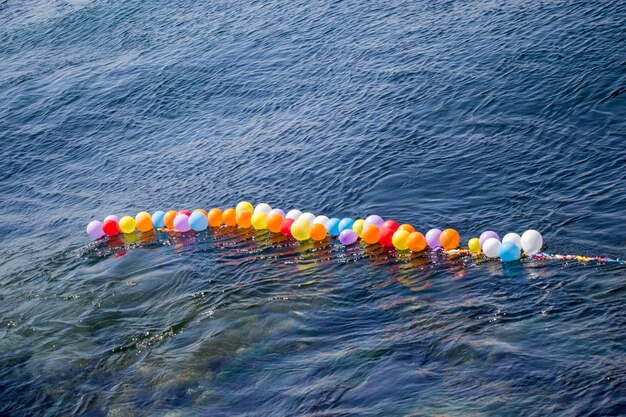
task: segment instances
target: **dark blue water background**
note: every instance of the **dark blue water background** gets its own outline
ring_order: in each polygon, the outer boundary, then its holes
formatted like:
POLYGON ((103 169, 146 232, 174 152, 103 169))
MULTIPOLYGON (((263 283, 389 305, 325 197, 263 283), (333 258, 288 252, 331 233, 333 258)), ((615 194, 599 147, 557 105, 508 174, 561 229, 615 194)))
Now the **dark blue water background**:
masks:
POLYGON ((626 409, 625 267, 621 266, 540 261, 507 264, 425 254, 407 254, 356 245, 345 249, 333 242, 297 244, 281 237, 252 231, 225 231, 178 237, 135 235, 94 246, 83 231, 91 219, 161 209, 228 207, 243 199, 330 215, 360 217, 373 213, 413 224, 423 231, 433 226, 458 228, 464 241, 488 228, 503 233, 535 228, 543 232, 549 252, 625 257, 626 247, 626 3, 615 1, 458 1, 231 1, 202 2, 10 1, 0 2, 0 260, 0 415, 176 416, 181 415, 349 415, 474 416, 618 415, 626 409))

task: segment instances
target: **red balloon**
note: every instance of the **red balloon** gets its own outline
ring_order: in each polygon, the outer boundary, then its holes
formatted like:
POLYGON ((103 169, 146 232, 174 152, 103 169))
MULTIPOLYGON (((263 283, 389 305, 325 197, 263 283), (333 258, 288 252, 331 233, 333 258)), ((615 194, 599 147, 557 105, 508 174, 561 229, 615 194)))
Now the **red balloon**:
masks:
POLYGON ((387 227, 383 225, 384 226, 380 229, 379 236, 379 244, 389 247, 393 247, 392 237, 395 232, 395 230, 389 227, 387 227))
POLYGON ((191 216, 192 213, 188 210, 182 210, 178 211, 178 213, 188 215, 186 216, 191 216))
POLYGON ((103 222, 102 230, 109 236, 114 236, 118 234, 120 229, 119 230, 119 226, 118 222, 112 219, 110 219, 103 222))
POLYGON ((288 237, 292 237, 291 231, 291 227, 295 220, 290 218, 285 218, 282 223, 280 232, 284 235, 288 237))
POLYGON ((384 227, 391 229, 395 232, 399 228, 399 224, 396 221, 392 220, 388 220, 383 223, 382 228, 386 228, 384 227))

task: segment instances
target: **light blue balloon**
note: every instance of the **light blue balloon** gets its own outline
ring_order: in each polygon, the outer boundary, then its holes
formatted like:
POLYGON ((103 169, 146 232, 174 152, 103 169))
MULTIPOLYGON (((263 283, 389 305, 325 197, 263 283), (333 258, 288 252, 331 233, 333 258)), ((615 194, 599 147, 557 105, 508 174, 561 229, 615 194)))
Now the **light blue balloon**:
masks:
POLYGON ((341 232, 345 230, 352 229, 352 227, 354 223, 354 219, 350 218, 345 218, 341 220, 338 225, 339 232, 341 232))
POLYGON ((193 212, 189 218, 189 225, 193 230, 198 231, 206 230, 208 226, 208 220, 204 213, 197 211, 199 212, 193 212))
POLYGON ((339 227, 340 219, 336 218, 331 218, 326 224, 326 228, 328 232, 329 235, 333 236, 337 236, 340 234, 339 227))
POLYGON ((161 228, 165 227, 164 220, 165 212, 163 211, 156 211, 156 212, 152 214, 152 222, 154 227, 157 228, 161 228))
POLYGON ((521 251, 519 247, 513 242, 505 242, 500 246, 498 254, 501 259, 505 262, 509 262, 514 261, 519 259, 521 255, 521 251))

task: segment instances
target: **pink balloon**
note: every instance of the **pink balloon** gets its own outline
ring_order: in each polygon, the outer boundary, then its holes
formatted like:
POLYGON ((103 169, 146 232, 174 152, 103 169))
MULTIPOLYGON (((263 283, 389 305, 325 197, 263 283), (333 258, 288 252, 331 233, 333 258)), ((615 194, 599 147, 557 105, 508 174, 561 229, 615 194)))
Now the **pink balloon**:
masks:
POLYGON ((182 232, 186 232, 190 230, 191 228, 189 224, 189 218, 186 214, 178 213, 174 219, 174 226, 177 231, 182 232))
POLYGON ((350 245, 354 243, 358 240, 358 235, 354 230, 350 229, 346 229, 341 232, 339 236, 339 241, 344 245, 350 245))
POLYGON ((87 226, 86 231, 88 235, 89 235, 91 239, 96 240, 104 236, 105 234, 103 230, 103 226, 101 222, 97 221, 91 221, 87 226))
POLYGON ((440 229, 434 228, 435 229, 430 229, 426 234, 426 236, 425 236, 428 247, 432 249, 437 249, 435 248, 441 247, 440 238, 440 236, 442 232, 440 229))

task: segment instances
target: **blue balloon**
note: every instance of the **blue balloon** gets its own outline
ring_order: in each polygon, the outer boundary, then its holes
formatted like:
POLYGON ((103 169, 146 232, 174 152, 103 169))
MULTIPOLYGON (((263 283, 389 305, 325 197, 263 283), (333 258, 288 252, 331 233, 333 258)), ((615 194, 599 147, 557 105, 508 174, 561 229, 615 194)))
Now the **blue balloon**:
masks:
POLYGON ((198 231, 206 230, 208 226, 208 220, 204 213, 198 211, 192 213, 189 217, 189 225, 193 230, 198 231))
POLYGON ((165 212, 161 211, 156 211, 156 212, 152 214, 152 222, 154 227, 157 228, 161 228, 165 227, 164 220, 165 212))
POLYGON ((340 234, 339 227, 340 219, 336 218, 331 218, 326 224, 326 228, 328 232, 329 235, 333 236, 337 236, 340 234))
POLYGON ((505 262, 509 262, 514 261, 519 259, 521 255, 521 249, 513 242, 505 242, 500 246, 498 254, 501 259, 505 262))
POLYGON ((338 225, 339 232, 341 232, 345 230, 352 229, 352 227, 354 223, 354 219, 350 218, 345 218, 341 220, 338 225))

